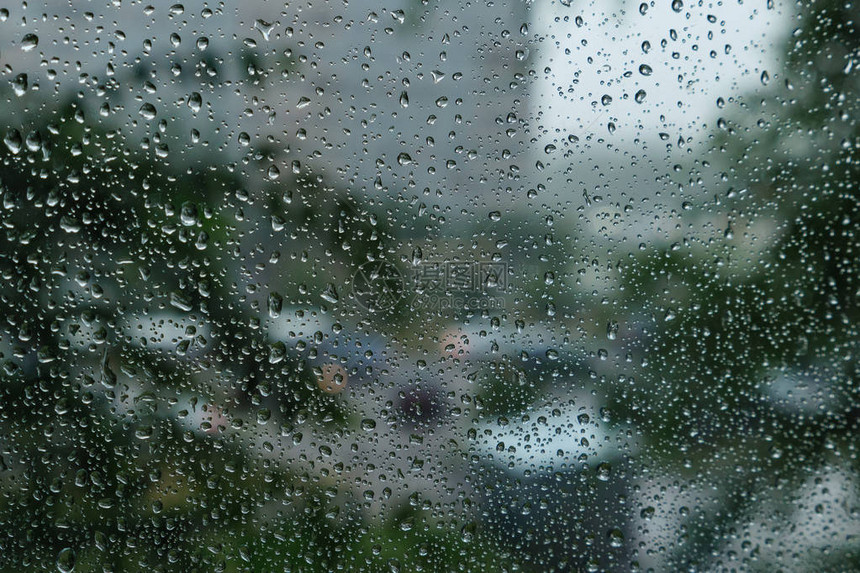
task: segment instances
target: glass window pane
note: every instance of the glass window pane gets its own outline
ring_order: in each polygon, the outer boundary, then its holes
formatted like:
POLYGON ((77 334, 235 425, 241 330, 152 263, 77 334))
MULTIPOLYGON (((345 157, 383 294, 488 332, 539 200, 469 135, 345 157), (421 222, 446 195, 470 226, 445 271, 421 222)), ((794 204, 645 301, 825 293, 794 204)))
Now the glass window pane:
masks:
POLYGON ((858 462, 858 163, 860 150, 857 7, 852 2, 597 2, 497 0, 465 1, 170 3, 38 1, 0 6, 0 226, 0 569, 12 571, 860 571, 860 466, 858 462))

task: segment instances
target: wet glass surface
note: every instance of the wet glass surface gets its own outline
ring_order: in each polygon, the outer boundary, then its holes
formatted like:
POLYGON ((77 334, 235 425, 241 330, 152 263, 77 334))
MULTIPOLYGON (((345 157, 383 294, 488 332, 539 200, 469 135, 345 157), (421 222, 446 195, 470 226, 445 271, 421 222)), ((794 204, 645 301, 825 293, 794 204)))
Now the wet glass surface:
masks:
POLYGON ((0 7, 0 274, 0 571, 860 571, 860 465, 858 461, 858 202, 860 10, 852 2, 672 2, 466 1, 159 3, 22 1, 0 7))

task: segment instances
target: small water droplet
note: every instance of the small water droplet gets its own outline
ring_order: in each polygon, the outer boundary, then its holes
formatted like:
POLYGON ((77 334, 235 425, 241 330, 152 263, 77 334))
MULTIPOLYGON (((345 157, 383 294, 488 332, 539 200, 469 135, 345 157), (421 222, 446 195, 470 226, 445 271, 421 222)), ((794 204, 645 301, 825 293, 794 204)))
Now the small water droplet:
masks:
POLYGON ((639 89, 634 96, 634 100, 639 104, 643 103, 646 97, 646 91, 639 89))
POLYGON ((672 5, 671 3, 672 9, 672 10, 678 13, 682 11, 684 5, 682 0, 673 0, 672 5))

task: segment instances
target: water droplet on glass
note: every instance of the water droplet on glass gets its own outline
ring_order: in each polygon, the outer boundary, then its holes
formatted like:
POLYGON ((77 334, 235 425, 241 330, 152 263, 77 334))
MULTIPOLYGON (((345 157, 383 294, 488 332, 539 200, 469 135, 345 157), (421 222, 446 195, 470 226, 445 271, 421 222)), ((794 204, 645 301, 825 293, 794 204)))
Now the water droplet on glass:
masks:
POLYGON ((596 474, 598 479, 602 481, 608 481, 611 476, 611 467, 610 463, 606 462, 602 462, 596 466, 596 474))
POLYGON ((26 52, 30 51, 34 49, 38 46, 39 40, 38 35, 30 33, 25 35, 22 39, 21 44, 21 49, 26 52))
POLYGON ((617 334, 619 329, 619 324, 615 321, 610 321, 607 325, 607 333, 606 335, 609 340, 614 340, 617 338, 617 334))
POLYGON ((275 364, 279 363, 285 359, 287 353, 286 346, 282 341, 277 341, 269 346, 269 351, 268 362, 271 364, 275 364))
POLYGON ((641 64, 639 67, 639 73, 644 76, 649 76, 653 73, 652 67, 646 64, 641 64))
POLYGON ((4 137, 4 143, 12 154, 18 154, 21 150, 24 144, 23 139, 20 133, 17 129, 12 129, 8 131, 4 137))
POLYGON ((199 221, 198 208, 194 203, 186 202, 182 204, 180 211, 180 220, 183 226, 195 226, 199 221))
POLYGON ((614 528, 608 532, 607 536, 611 547, 618 548, 622 547, 624 543, 624 535, 620 528, 614 528))
POLYGON ((613 100, 613 98, 607 94, 606 94, 601 97, 601 104, 605 106, 608 106, 613 100))
POLYGON ((21 73, 16 76, 12 81, 12 86, 14 94, 19 97, 24 96, 28 88, 28 77, 26 73, 21 73))
POLYGON ((329 283, 321 294, 321 298, 327 301, 332 303, 336 303, 340 300, 334 284, 329 283))
POLYGON ((195 113, 199 112, 202 106, 202 95, 198 92, 192 92, 189 96, 187 102, 188 107, 195 113))
POLYGON ((141 427, 136 428, 134 434, 137 439, 142 440, 147 440, 151 439, 154 435, 155 431, 153 427, 148 425, 140 426, 141 427))
POLYGON ((268 42, 271 34, 274 29, 274 24, 258 18, 255 22, 255 28, 260 32, 264 39, 264 40, 268 42))
POLYGON ((682 0, 673 0, 671 6, 673 11, 678 12, 678 13, 682 11, 684 5, 682 0))
POLYGON ((638 103, 643 103, 646 97, 646 92, 641 89, 636 92, 634 96, 634 100, 638 103))
POLYGON ((72 548, 66 547, 58 553, 56 562, 57 570, 61 573, 70 573, 75 569, 76 561, 76 553, 72 548))
POLYGON ((157 115, 156 109, 153 104, 149 103, 145 103, 139 108, 139 113, 144 119, 149 120, 154 120, 157 115))

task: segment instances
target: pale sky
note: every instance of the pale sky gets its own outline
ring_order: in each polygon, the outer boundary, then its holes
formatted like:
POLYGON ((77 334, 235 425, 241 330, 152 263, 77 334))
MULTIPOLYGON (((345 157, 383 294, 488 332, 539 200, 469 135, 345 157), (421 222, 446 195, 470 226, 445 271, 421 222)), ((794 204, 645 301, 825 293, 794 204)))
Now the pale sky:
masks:
POLYGON ((563 139, 569 135, 609 137, 608 122, 613 121, 618 127, 611 139, 619 144, 630 144, 637 136, 648 142, 656 141, 660 131, 682 132, 689 136, 705 128, 709 131, 719 112, 716 102, 719 97, 727 99, 763 88, 761 72, 768 71, 770 85, 780 82, 778 58, 784 36, 789 30, 791 8, 779 3, 769 10, 765 1, 732 0, 702 3, 702 7, 686 0, 680 12, 675 12, 667 1, 652 2, 643 16, 638 2, 621 3, 615 1, 583 3, 573 2, 568 8, 556 1, 533 5, 533 32, 545 38, 537 51, 535 66, 540 79, 534 89, 535 113, 541 113, 537 123, 550 131, 544 137, 548 144, 553 137, 563 139), (640 89, 646 92, 641 104, 633 100, 640 89), (639 72, 642 65, 650 66, 652 73, 647 76, 639 72), (650 41, 650 51, 644 54, 642 44, 650 41), (601 100, 605 94, 613 100, 605 106, 601 100), (578 27, 576 17, 583 18, 578 27), (673 40, 671 30, 678 33, 673 40))

